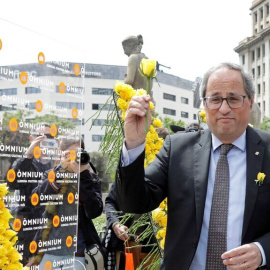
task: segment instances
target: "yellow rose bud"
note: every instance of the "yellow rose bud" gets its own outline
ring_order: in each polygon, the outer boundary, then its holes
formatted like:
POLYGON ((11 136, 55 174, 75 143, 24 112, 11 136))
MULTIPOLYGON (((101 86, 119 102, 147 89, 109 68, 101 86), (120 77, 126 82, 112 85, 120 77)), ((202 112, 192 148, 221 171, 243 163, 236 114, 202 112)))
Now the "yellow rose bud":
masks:
POLYGON ((145 59, 142 59, 140 65, 140 69, 143 75, 149 78, 154 78, 156 75, 156 62, 155 60, 151 60, 147 59, 143 58, 145 59))
POLYGON ((165 212, 158 208, 152 211, 152 218, 157 222, 161 220, 165 215, 165 212))
POLYGON ((160 221, 159 219, 159 222, 158 222, 160 226, 165 227, 167 226, 167 215, 166 215, 162 217, 160 221))
POLYGON ((202 118, 206 116, 206 112, 203 110, 201 110, 200 113, 200 115, 202 118))
POLYGON ((163 238, 159 243, 161 248, 164 249, 165 243, 165 238, 163 238))
POLYGON ((158 128, 162 126, 162 123, 160 119, 156 118, 155 118, 153 122, 154 127, 157 127, 158 128))
POLYGON ((263 181, 266 175, 265 174, 260 172, 259 174, 258 172, 257 178, 259 181, 263 181))

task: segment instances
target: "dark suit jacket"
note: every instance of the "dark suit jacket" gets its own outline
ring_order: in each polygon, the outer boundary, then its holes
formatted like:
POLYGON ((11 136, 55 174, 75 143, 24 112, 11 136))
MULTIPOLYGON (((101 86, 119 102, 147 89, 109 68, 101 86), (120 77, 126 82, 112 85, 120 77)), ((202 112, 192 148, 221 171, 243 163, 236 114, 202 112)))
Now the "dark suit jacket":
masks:
MULTIPOLYGON (((211 134, 209 130, 199 131, 199 132, 179 134, 167 136, 162 149, 155 159, 146 169, 144 174, 144 152, 133 163, 126 167, 119 166, 117 181, 117 199, 121 209, 125 212, 141 213, 150 211, 156 208, 164 198, 168 197, 168 220, 164 259, 165 270, 188 269, 195 254, 201 231, 206 196, 211 149, 211 134)), ((245 209, 242 236, 242 244, 258 241, 262 246, 265 252, 268 265, 266 269, 270 269, 270 133, 264 132, 248 127, 246 137, 247 164, 243 164, 247 169, 247 180, 242 182, 246 187, 245 209), (266 174, 265 180, 261 186, 257 185, 254 181, 260 171, 266 174)))

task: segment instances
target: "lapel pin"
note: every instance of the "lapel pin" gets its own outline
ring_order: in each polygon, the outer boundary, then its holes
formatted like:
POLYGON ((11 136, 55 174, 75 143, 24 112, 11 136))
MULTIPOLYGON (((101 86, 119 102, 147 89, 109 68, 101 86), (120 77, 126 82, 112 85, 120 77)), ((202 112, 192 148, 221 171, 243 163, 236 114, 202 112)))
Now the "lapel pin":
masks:
POLYGON ((255 152, 255 156, 256 154, 258 157, 259 153, 260 152, 255 152))

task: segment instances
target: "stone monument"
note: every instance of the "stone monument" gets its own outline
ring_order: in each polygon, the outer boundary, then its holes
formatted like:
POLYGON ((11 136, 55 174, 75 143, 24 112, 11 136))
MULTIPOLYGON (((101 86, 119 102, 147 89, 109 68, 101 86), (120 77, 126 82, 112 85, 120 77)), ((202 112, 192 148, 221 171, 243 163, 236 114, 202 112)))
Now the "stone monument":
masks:
MULTIPOLYGON (((143 43, 143 39, 142 35, 137 35, 139 36, 129 36, 125 38, 122 42, 123 50, 124 48, 124 53, 129 57, 128 60, 127 73, 125 77, 125 83, 130 85, 135 89, 140 89, 142 88, 146 90, 146 87, 147 79, 141 75, 139 71, 140 63, 143 58, 148 58, 145 54, 141 52, 141 50, 143 43)), ((151 79, 150 84, 150 89, 149 93, 151 97, 153 103, 153 97, 151 89, 153 84, 151 79)))

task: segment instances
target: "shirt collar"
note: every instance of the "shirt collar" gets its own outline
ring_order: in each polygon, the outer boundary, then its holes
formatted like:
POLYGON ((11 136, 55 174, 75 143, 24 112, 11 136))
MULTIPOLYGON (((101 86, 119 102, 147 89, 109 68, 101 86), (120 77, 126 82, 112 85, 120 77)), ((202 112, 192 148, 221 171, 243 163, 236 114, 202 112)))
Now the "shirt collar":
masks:
MULTIPOLYGON (((240 137, 237 138, 232 144, 238 148, 243 152, 245 151, 246 147, 246 130, 245 130, 240 137)), ((212 148, 214 152, 222 143, 213 133, 212 133, 211 132, 212 138, 212 148)))

